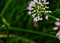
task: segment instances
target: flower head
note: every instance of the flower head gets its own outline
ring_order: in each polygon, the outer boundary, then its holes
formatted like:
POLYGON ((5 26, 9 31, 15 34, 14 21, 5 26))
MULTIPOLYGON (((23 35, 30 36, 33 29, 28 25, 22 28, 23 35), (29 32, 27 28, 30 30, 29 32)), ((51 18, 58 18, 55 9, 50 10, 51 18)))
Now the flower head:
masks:
MULTIPOLYGON (((45 1, 47 0, 31 0, 33 1, 29 2, 29 6, 28 7, 29 13, 27 14, 32 15, 33 19, 35 19, 37 18, 37 21, 42 20, 43 20, 43 16, 42 18, 43 14, 47 17, 45 17, 48 21, 48 17, 49 16, 45 15, 52 12, 46 9, 48 9, 50 8, 46 5, 50 3, 45 1), (31 12, 30 13, 30 11, 31 11, 31 12)), ((35 21, 36 20, 34 20, 34 21, 35 21)))

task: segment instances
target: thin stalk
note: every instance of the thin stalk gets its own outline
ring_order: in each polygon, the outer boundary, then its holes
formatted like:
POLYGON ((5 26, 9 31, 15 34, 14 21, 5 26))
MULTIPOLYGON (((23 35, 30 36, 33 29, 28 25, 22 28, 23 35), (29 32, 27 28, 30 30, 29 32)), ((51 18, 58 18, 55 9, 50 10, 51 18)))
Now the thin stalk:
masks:
POLYGON ((11 27, 9 30, 21 31, 28 32, 29 33, 33 33, 45 36, 54 38, 58 38, 56 36, 45 33, 36 31, 30 30, 23 29, 21 28, 17 28, 11 27))
POLYGON ((8 0, 8 1, 5 5, 0 15, 1 18, 4 14, 6 10, 12 1, 13 0, 8 0))

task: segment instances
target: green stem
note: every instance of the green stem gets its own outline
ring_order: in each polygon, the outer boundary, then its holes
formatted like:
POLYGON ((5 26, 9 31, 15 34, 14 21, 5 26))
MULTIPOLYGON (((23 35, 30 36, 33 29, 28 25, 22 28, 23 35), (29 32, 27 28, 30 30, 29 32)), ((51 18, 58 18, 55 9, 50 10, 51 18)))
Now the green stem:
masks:
POLYGON ((57 37, 52 35, 41 32, 30 30, 28 30, 20 28, 15 28, 11 27, 9 30, 21 31, 32 33, 39 34, 40 35, 47 36, 48 38, 48 36, 53 38, 57 38, 57 37))
POLYGON ((49 14, 47 14, 48 16, 55 20, 56 20, 56 17, 49 14))
POLYGON ((9 27, 9 23, 7 21, 3 16, 2 18, 2 22, 9 27))

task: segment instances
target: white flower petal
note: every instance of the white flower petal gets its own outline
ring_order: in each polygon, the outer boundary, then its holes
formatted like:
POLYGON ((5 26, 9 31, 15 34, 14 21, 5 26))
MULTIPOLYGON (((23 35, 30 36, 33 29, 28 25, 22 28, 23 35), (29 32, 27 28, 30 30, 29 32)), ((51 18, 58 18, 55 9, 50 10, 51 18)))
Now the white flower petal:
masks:
POLYGON ((59 18, 58 18, 55 19, 58 21, 60 20, 59 18))
POLYGON ((31 15, 31 11, 28 11, 28 15, 31 15))
POLYGON ((52 13, 52 11, 45 11, 45 13, 52 13))
POLYGON ((41 0, 43 1, 45 0, 41 0))
POLYGON ((44 2, 46 3, 42 3, 45 4, 49 4, 49 2, 44 2))
POLYGON ((33 0, 35 2, 39 2, 37 0, 33 0))
POLYGON ((48 8, 50 7, 45 6, 45 8, 49 9, 48 8))
POLYGON ((41 0, 38 1, 41 2, 41 0))
POLYGON ((38 18, 38 20, 43 20, 43 18, 38 18))
POLYGON ((46 3, 46 0, 41 0, 45 2, 43 3, 46 3))
POLYGON ((37 16, 35 19, 34 17, 34 22, 37 22, 38 21, 37 16))
POLYGON ((48 20, 48 17, 50 16, 45 16, 45 19, 48 20))

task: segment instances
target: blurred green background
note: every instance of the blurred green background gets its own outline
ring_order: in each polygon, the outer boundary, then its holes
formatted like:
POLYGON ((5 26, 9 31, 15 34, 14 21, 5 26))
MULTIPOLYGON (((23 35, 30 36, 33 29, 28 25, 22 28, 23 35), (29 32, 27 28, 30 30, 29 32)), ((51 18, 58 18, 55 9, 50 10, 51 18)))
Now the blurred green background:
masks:
MULTIPOLYGON (((34 26, 32 17, 27 15, 28 10, 27 9, 29 1, 32 1, 30 0, 0 0, 0 43, 60 43, 59 39, 55 37, 55 36, 57 32, 58 31, 54 31, 53 28, 54 27, 56 26, 54 24, 55 20, 51 18, 50 17, 48 21, 44 19, 43 21, 39 21, 38 24, 38 28, 35 28, 34 26)), ((60 0, 46 0, 50 2, 51 3, 47 6, 49 6, 51 11, 52 11, 52 14, 49 15, 51 15, 55 17, 56 17, 60 18, 60 14, 59 16, 60 12, 60 0)))

